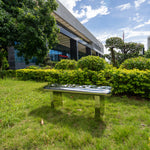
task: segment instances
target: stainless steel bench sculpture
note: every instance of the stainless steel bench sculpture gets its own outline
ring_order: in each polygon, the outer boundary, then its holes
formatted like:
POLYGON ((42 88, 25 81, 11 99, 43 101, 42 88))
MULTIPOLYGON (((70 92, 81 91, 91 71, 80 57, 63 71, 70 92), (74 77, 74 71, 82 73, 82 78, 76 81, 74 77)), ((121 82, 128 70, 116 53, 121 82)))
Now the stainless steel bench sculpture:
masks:
POLYGON ((51 107, 54 108, 58 107, 56 106, 61 106, 63 105, 62 94, 63 93, 75 93, 82 94, 93 95, 95 100, 95 118, 102 118, 102 117, 104 113, 104 104, 105 96, 110 96, 111 94, 111 87, 109 86, 103 86, 87 85, 78 86, 76 85, 54 85, 54 84, 48 87, 48 88, 51 92, 52 90, 53 95, 51 103, 51 107))

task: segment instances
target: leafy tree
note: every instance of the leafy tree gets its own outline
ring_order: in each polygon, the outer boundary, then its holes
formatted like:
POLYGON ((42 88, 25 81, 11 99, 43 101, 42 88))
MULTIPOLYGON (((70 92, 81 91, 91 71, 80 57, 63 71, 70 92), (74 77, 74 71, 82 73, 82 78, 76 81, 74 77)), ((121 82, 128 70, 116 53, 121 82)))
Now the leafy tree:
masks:
POLYGON ((140 55, 140 51, 143 50, 144 46, 143 44, 139 43, 130 42, 128 43, 124 43, 122 39, 117 37, 113 37, 106 40, 106 48, 110 48, 108 49, 112 52, 109 54, 105 55, 105 57, 112 61, 113 66, 118 66, 125 60, 129 58, 138 57, 140 55), (117 51, 113 50, 116 49, 117 51))
POLYGON ((144 46, 143 44, 139 43, 130 42, 128 43, 124 43, 124 45, 122 49, 121 48, 121 53, 122 55, 120 61, 119 59, 119 64, 120 64, 125 60, 129 58, 134 58, 139 56, 140 55, 140 51, 143 50, 144 46))
POLYGON ((26 63, 30 63, 29 62, 28 60, 32 58, 33 56, 37 58, 37 63, 41 63, 43 59, 47 54, 47 53, 57 41, 57 34, 59 30, 58 29, 56 25, 56 21, 52 13, 57 8, 57 4, 55 0, 0 0, 0 42, 1 46, 4 51, 8 51, 8 47, 13 46, 17 49, 19 53, 17 54, 20 56, 24 56, 26 63))
POLYGON ((147 58, 150 58, 150 47, 145 53, 145 55, 143 55, 147 58))
POLYGON ((8 62, 6 56, 7 58, 7 53, 4 49, 0 48, 0 71, 3 70, 7 69, 9 66, 8 62))
POLYGON ((124 44, 122 39, 118 37, 110 37, 112 38, 108 38, 106 41, 106 46, 105 44, 106 48, 109 48, 109 50, 111 53, 111 61, 114 67, 115 65, 116 67, 116 63, 115 52, 114 48, 118 49, 124 46, 122 45, 124 44))

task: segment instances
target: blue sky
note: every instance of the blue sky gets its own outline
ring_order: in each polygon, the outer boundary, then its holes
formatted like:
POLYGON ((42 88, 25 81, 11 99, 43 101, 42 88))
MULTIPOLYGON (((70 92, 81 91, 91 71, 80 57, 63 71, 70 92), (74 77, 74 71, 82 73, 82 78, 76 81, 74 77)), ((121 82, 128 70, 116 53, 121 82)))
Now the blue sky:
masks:
MULTIPOLYGON (((125 37, 125 42, 133 42, 140 43, 144 44, 145 48, 146 51, 147 49, 147 37, 150 36, 150 0, 59 0, 83 25, 99 40, 105 45, 105 40, 110 37, 121 37, 121 39, 124 31, 125 37)), ((107 51, 105 48, 105 53, 107 53, 107 51)))

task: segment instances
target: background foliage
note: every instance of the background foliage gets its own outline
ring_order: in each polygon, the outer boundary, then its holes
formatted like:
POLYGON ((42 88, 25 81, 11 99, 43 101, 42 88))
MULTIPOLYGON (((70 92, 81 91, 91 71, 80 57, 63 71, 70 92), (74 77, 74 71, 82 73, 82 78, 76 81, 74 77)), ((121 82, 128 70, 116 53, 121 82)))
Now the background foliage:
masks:
POLYGON ((9 66, 7 58, 7 52, 2 48, 0 48, 0 70, 4 70, 8 68, 9 66))
POLYGON ((57 62, 56 66, 55 64, 55 69, 63 69, 70 70, 77 69, 77 62, 75 60, 63 59, 61 61, 57 62))
POLYGON ((78 60, 78 67, 82 69, 86 69, 95 71, 99 71, 105 69, 108 65, 106 61, 102 58, 101 58, 98 56, 89 56, 91 55, 83 57, 82 58, 78 60))
POLYGON ((148 98, 150 98, 150 92, 149 94, 150 88, 150 70, 142 71, 135 69, 134 70, 118 69, 113 68, 111 69, 107 69, 99 71, 83 70, 79 69, 73 70, 62 70, 50 69, 46 70, 40 69, 34 70, 36 69, 24 69, 13 71, 6 71, 0 72, 0 76, 3 72, 3 76, 8 77, 16 77, 21 80, 26 80, 45 81, 50 83, 50 84, 54 83, 63 84, 76 84, 83 85, 88 84, 92 85, 111 86, 112 88, 112 93, 115 94, 136 95, 148 98))
POLYGON ((145 53, 144 55, 146 58, 150 58, 150 47, 145 53))
POLYGON ((129 43, 124 42, 121 38, 117 37, 112 37, 107 39, 106 40, 106 48, 109 48, 110 54, 105 54, 105 57, 110 60, 113 65, 113 66, 118 67, 119 67, 121 63, 123 63, 126 59, 131 58, 133 58, 143 55, 142 53, 144 48, 144 45, 140 43, 128 42, 129 43))
POLYGON ((150 59, 149 59, 142 57, 136 57, 138 58, 133 58, 125 60, 121 65, 120 68, 131 69, 135 69, 144 70, 149 69, 150 71, 150 59))
POLYGON ((19 51, 18 55, 20 56, 24 56, 26 63, 28 63, 28 60, 32 58, 33 56, 37 58, 37 63, 42 63, 43 59, 47 54, 47 53, 57 41, 57 36, 58 30, 56 26, 56 22, 54 17, 52 16, 52 12, 57 9, 57 4, 55 0, 22 0, 16 1, 18 0, 10 0, 12 1, 4 0, 0 0, 0 43, 2 48, 6 51, 8 50, 8 47, 13 46, 19 51))

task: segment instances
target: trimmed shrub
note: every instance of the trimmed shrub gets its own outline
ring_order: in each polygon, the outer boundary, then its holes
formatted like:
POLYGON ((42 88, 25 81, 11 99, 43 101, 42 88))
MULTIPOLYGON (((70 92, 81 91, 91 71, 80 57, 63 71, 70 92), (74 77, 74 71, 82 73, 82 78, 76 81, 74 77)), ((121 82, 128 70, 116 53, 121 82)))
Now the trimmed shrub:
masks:
POLYGON ((104 59, 99 57, 100 56, 89 56, 91 55, 83 57, 79 60, 78 61, 78 67, 82 69, 85 69, 95 71, 99 71, 105 69, 108 64, 107 63, 104 59))
POLYGON ((56 64, 58 61, 54 61, 48 60, 51 58, 47 58, 49 59, 45 62, 46 63, 40 64, 40 67, 44 68, 44 67, 48 66, 52 68, 54 68, 56 64))
POLYGON ((136 69, 132 70, 120 69, 114 69, 111 73, 112 78, 111 80, 112 84, 111 85, 113 88, 113 93, 116 94, 136 95, 142 96, 143 97, 150 98, 150 70, 145 71, 141 71, 136 69))
POLYGON ((121 68, 130 69, 128 70, 132 69, 136 69, 143 70, 150 69, 150 59, 142 57, 136 57, 138 58, 133 58, 125 60, 121 65, 120 68, 121 68))
POLYGON ((52 67, 48 65, 43 67, 41 68, 43 69, 52 69, 52 67))
POLYGON ((27 66, 26 69, 40 69, 40 67, 39 66, 31 65, 32 66, 27 66))
POLYGON ((58 62, 55 66, 55 69, 59 69, 68 70, 72 70, 77 69, 77 62, 75 60, 63 59, 62 60, 58 62))
POLYGON ((104 72, 100 73, 96 72, 97 71, 92 71, 90 70, 84 71, 80 69, 74 70, 63 70, 51 69, 47 70, 41 69, 18 69, 20 70, 12 71, 14 72, 7 70, 9 71, 5 71, 4 75, 5 77, 10 76, 16 77, 17 78, 21 80, 28 80, 41 81, 48 82, 52 84, 52 83, 67 84, 77 84, 82 85, 87 84, 108 85, 108 82, 106 81, 105 74, 104 72))
POLYGON ((76 70, 65 70, 61 72, 59 77, 60 81, 60 84, 84 84, 85 82, 84 71, 83 71, 80 69, 76 70))
POLYGON ((46 70, 42 69, 34 70, 36 69, 19 69, 21 70, 16 70, 16 77, 19 79, 24 80, 28 80, 43 81, 54 82, 58 83, 59 81, 59 77, 60 71, 53 69, 46 70))
POLYGON ((0 78, 11 78, 16 77, 16 71, 14 70, 0 70, 0 78))
POLYGON ((54 83, 63 84, 76 84, 83 85, 87 84, 94 85, 108 86, 108 85, 112 87, 112 92, 113 94, 122 95, 124 94, 129 95, 136 95, 141 96, 146 98, 150 98, 150 70, 143 71, 136 69, 132 70, 122 69, 117 69, 113 68, 111 69, 107 69, 99 71, 85 70, 80 69, 72 70, 61 70, 51 69, 47 70, 41 69, 37 70, 31 69, 22 69, 14 71, 10 70, 6 71, 0 71, 0 76, 7 77, 15 77, 15 75, 18 79, 25 80, 29 80, 40 81, 49 82, 50 84, 54 83))

